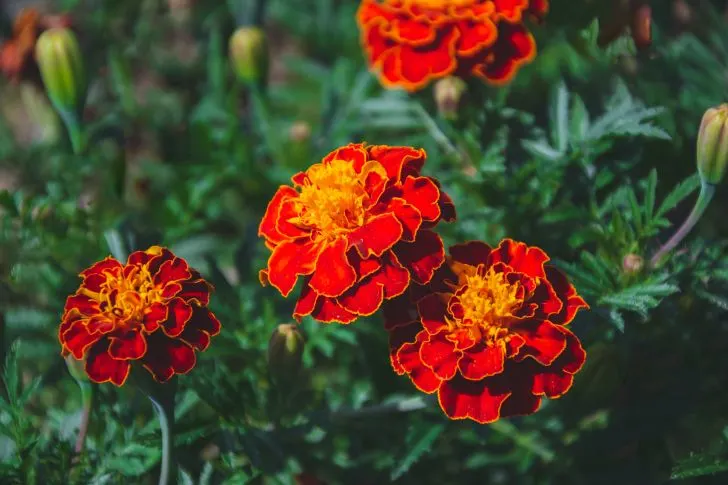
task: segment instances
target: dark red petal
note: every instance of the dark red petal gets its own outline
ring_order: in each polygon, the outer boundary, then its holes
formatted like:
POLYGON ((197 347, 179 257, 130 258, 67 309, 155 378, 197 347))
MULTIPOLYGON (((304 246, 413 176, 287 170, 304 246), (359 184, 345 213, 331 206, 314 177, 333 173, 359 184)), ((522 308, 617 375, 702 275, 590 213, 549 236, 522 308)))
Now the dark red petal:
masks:
POLYGON ((318 257, 321 248, 315 243, 309 240, 296 240, 294 241, 286 241, 277 246, 273 251, 268 261, 267 280, 270 284, 280 291, 283 296, 287 297, 290 293, 295 285, 298 276, 311 274, 315 270, 318 257))
POLYGON ((493 378, 476 381, 468 380, 457 374, 454 379, 442 383, 438 395, 440 405, 446 415, 452 419, 471 419, 482 424, 490 423, 499 419, 501 415, 501 408, 504 401, 513 393, 502 385, 493 385, 493 378))
POLYGON ((422 230, 418 232, 417 239, 411 243, 401 242, 396 245, 393 251, 403 266, 409 270, 415 282, 422 284, 426 284, 430 282, 435 271, 443 264, 445 255, 442 241, 436 233, 428 230, 422 230))
POLYGON ((140 359, 147 351, 147 343, 142 333, 136 330, 132 330, 127 332, 109 337, 110 343, 109 350, 109 354, 112 358, 120 360, 133 360, 140 359))
POLYGON ((347 310, 355 314, 363 316, 368 316, 373 314, 378 310, 382 303, 384 298, 384 290, 383 286, 371 278, 359 282, 352 288, 338 298, 338 302, 347 310))
POLYGON ((566 347, 553 366, 562 368, 566 373, 574 374, 581 370, 586 360, 586 352, 578 338, 570 331, 564 327, 557 327, 566 337, 567 343, 566 347))
POLYGON ((416 322, 411 322, 411 323, 395 327, 388 329, 389 337, 390 361, 395 372, 400 375, 404 374, 406 371, 399 360, 398 353, 401 347, 406 343, 413 343, 416 341, 416 337, 423 328, 416 322))
POLYGON ((367 258, 373 255, 380 256, 400 240, 403 234, 403 229, 402 225, 393 213, 384 213, 371 218, 365 225, 354 230, 348 236, 350 246, 355 247, 362 258, 367 258))
POLYGON ((60 341, 65 348, 73 354, 76 359, 81 359, 84 355, 89 347, 98 341, 103 334, 90 332, 86 325, 86 321, 82 320, 77 320, 70 323, 60 336, 60 341))
POLYGON ((397 327, 404 326, 416 322, 420 327, 419 318, 416 307, 410 299, 409 291, 392 300, 384 302, 382 309, 383 309, 384 325, 386 330, 391 330, 397 327))
POLYGON ((67 298, 63 313, 68 313, 70 310, 75 309, 83 315, 91 316, 100 312, 97 301, 82 293, 78 293, 67 298))
POLYGON ((417 388, 421 391, 430 394, 437 390, 442 382, 432 370, 423 364, 419 352, 422 340, 422 335, 426 335, 423 331, 417 335, 415 343, 406 343, 402 345, 396 355, 397 360, 417 388))
POLYGON ((167 320, 168 314, 168 308, 166 304, 159 302, 155 302, 144 310, 145 314, 144 317, 143 326, 144 330, 148 333, 154 332, 162 323, 163 321, 167 320))
POLYGON ((505 346, 500 344, 489 347, 481 344, 470 348, 463 352, 463 357, 459 360, 458 367, 463 377, 469 380, 480 380, 486 377, 502 373, 504 369, 505 361, 505 346))
POLYGON ((267 240, 276 244, 283 242, 287 238, 277 231, 276 225, 279 215, 280 205, 286 200, 291 198, 298 197, 298 192, 290 186, 280 186, 269 203, 260 224, 258 231, 258 235, 266 238, 267 240))
POLYGON ((376 257, 366 259, 362 259, 356 251, 353 251, 347 254, 349 262, 355 270, 359 280, 362 279, 378 271, 382 268, 382 263, 380 259, 376 257))
POLYGON ((116 325, 115 321, 110 318, 104 314, 95 315, 90 318, 86 321, 86 325, 89 332, 93 334, 95 333, 106 334, 110 332, 114 329, 116 325))
POLYGON ((550 283, 546 279, 537 280, 537 285, 530 296, 526 301, 521 312, 516 312, 515 315, 521 317, 531 317, 535 314, 544 319, 548 318, 552 315, 560 313, 562 309, 563 305, 562 301, 553 289, 550 283), (535 305, 535 311, 528 312, 528 305, 535 305))
POLYGON ((220 333, 221 327, 220 323, 213 313, 205 308, 195 308, 192 317, 185 327, 184 331, 180 334, 180 338, 191 345, 199 351, 204 351, 209 345, 211 336, 214 336, 220 333))
POLYGON ((466 243, 454 245, 449 248, 449 252, 453 260, 462 263, 474 266, 486 263, 492 250, 486 243, 479 241, 471 241, 466 243))
POLYGON ((349 262, 347 258, 347 242, 345 238, 338 238, 332 243, 324 247, 319 256, 315 269, 309 282, 309 286, 322 296, 335 297, 339 296, 352 287, 356 281, 357 277, 356 271, 349 262))
POLYGON ((520 272, 532 277, 546 278, 544 263, 549 261, 549 257, 539 247, 530 247, 524 243, 514 241, 511 239, 504 239, 497 248, 492 251, 490 258, 490 263, 494 264, 498 262, 502 262, 511 267, 515 271, 520 272))
POLYGON ((497 38, 497 29, 494 23, 490 20, 477 22, 467 19, 458 23, 458 28, 460 35, 458 45, 458 56, 471 56, 476 54, 483 49, 493 44, 497 38))
POLYGON ((567 340, 565 334, 555 325, 547 321, 528 321, 519 323, 512 328, 525 340, 525 344, 521 348, 516 359, 521 361, 527 357, 532 357, 542 365, 547 366, 551 365, 564 350, 567 344, 567 340))
POLYGON ((128 360, 119 360, 112 358, 108 351, 109 341, 103 340, 91 347, 86 361, 85 370, 91 381, 98 383, 112 382, 115 386, 121 386, 125 383, 130 371, 130 364, 128 360))
POLYGON ((410 276, 408 271, 399 262, 392 252, 387 252, 383 257, 383 265, 380 271, 371 276, 371 280, 381 285, 384 290, 384 298, 389 299, 396 297, 404 293, 408 287, 410 282, 410 276))
POLYGON ((534 375, 534 382, 532 391, 534 395, 540 396, 544 395, 549 398, 553 399, 561 397, 569 390, 573 383, 574 375, 561 372, 554 372, 547 369, 542 372, 534 375))
POLYGON ((168 317, 162 325, 163 332, 170 337, 176 337, 180 335, 193 314, 193 309, 189 304, 180 298, 173 298, 168 304, 168 317))
POLYGON ((589 308, 583 298, 578 295, 574 286, 569 283, 565 275, 557 269, 548 265, 546 268, 546 277, 551 284, 554 290, 563 303, 563 306, 557 315, 552 315, 549 319, 554 323, 564 325, 569 324, 573 319, 580 308, 589 308))
POLYGON ((447 315, 447 296, 440 293, 433 293, 424 297, 417 302, 417 309, 420 316, 423 327, 431 334, 438 334, 443 328, 447 327, 446 319, 447 315))
POLYGON ((418 209, 407 203, 401 198, 395 197, 391 201, 388 208, 397 218, 403 228, 401 239, 403 241, 411 242, 414 241, 417 233, 422 224, 422 217, 418 209))
POLYGON ((203 279, 197 279, 183 282, 180 292, 175 295, 183 299, 188 302, 195 302, 200 306, 207 306, 209 303, 209 299, 212 286, 203 279))
POLYGON ((434 221, 440 219, 441 213, 439 204, 440 196, 440 190, 436 184, 428 177, 416 177, 408 176, 405 181, 402 187, 402 197, 405 201, 418 209, 423 219, 429 221, 434 221))
POLYGON ((123 265, 117 260, 110 256, 94 264, 79 274, 86 280, 93 275, 100 276, 105 280, 107 273, 113 276, 117 276, 120 272, 123 265))
POLYGON ((338 148, 327 155, 322 161, 322 163, 327 164, 334 160, 342 160, 350 162, 353 165, 354 169, 357 173, 361 173, 361 170, 368 158, 366 149, 363 143, 352 143, 342 147, 338 148))
POLYGON ((166 261, 161 265, 154 277, 154 281, 157 286, 163 287, 168 283, 176 282, 190 278, 191 274, 188 266, 185 260, 176 256, 174 259, 166 261))
POLYGON ((316 306, 319 296, 308 284, 309 278, 307 278, 293 312, 293 317, 300 322, 301 318, 311 314, 316 306))
POLYGON ((396 181, 400 181, 408 174, 418 174, 425 162, 426 154, 424 150, 407 147, 394 147, 383 145, 367 147, 371 158, 377 161, 384 166, 390 179, 396 181))
POLYGON ((172 339, 166 336, 162 333, 157 332, 147 337, 148 343, 148 350, 142 360, 142 364, 153 376, 157 381, 165 382, 171 378, 174 374, 185 374, 193 368, 196 362, 196 357, 193 348, 188 344, 179 339, 172 339))
POLYGON ((356 320, 357 316, 356 314, 349 311, 336 301, 336 299, 321 296, 318 299, 316 306, 311 314, 312 317, 317 320, 324 323, 336 323, 349 324, 356 320))
POLYGON ((446 339, 447 332, 435 335, 430 335, 429 339, 423 341, 420 350, 420 357, 422 361, 427 367, 431 368, 440 379, 447 380, 452 379, 457 372, 458 362, 462 356, 461 352, 457 350, 454 343, 446 339))
POLYGON ((505 417, 529 415, 535 413, 539 409, 541 402, 541 397, 535 395, 530 392, 514 392, 504 403, 501 408, 501 417, 505 417))

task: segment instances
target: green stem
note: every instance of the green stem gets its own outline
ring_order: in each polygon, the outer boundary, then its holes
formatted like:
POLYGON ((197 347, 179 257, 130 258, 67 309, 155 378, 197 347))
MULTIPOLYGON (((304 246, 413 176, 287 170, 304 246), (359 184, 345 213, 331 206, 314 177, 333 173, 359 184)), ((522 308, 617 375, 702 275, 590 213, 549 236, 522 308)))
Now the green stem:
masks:
POLYGON ((174 459, 174 445, 173 441, 174 433, 174 406, 176 390, 176 380, 173 380, 166 384, 160 384, 156 383, 145 391, 155 410, 159 421, 162 438, 162 458, 159 482, 159 485, 172 485, 176 483, 176 469, 174 459))
POLYGON ((84 138, 80 123, 78 122, 78 118, 76 114, 62 110, 58 110, 67 130, 73 153, 77 155, 81 154, 84 149, 84 138))
POLYGON ((89 382, 84 382, 78 381, 79 387, 81 388, 82 402, 82 410, 81 421, 74 450, 77 459, 83 450, 88 430, 93 399, 93 388, 89 382))
POLYGON ((660 262, 663 257, 677 246, 690 232, 701 218, 709 204, 715 192, 715 186, 707 183, 702 183, 699 196, 692 211, 682 225, 672 237, 662 246, 658 250, 651 259, 650 263, 653 268, 660 262))

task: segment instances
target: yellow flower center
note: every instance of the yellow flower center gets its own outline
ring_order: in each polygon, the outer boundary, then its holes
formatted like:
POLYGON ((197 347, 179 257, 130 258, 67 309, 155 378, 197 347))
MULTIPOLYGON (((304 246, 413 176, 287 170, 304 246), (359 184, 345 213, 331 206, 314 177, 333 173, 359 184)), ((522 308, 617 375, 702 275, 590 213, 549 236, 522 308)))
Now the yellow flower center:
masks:
POLYGON ((509 331, 508 326, 514 316, 513 312, 519 309, 523 303, 521 287, 520 283, 510 283, 504 274, 496 272, 491 268, 483 274, 482 266, 475 268, 465 266, 471 270, 460 274, 460 286, 466 285, 466 290, 459 295, 459 299, 464 311, 463 318, 448 321, 452 330, 459 329, 467 329, 471 337, 477 340, 481 340, 490 346, 501 340, 508 340, 509 331))
POLYGON ((331 239, 364 225, 367 220, 367 208, 370 201, 365 185, 367 176, 372 172, 376 172, 386 179, 386 171, 382 165, 374 161, 367 162, 362 168, 361 172, 357 173, 352 163, 344 160, 334 160, 327 164, 321 163, 313 165, 307 172, 308 180, 302 188, 298 199, 297 216, 289 219, 289 222, 301 227, 318 231, 317 237, 331 239))
POLYGON ((100 309, 111 319, 121 326, 135 326, 141 323, 144 319, 145 310, 154 303, 162 300, 161 289, 155 286, 151 274, 146 266, 132 267, 131 272, 125 277, 123 273, 115 277, 107 272, 107 279, 102 285, 99 293, 93 294, 86 292, 100 303, 100 309))

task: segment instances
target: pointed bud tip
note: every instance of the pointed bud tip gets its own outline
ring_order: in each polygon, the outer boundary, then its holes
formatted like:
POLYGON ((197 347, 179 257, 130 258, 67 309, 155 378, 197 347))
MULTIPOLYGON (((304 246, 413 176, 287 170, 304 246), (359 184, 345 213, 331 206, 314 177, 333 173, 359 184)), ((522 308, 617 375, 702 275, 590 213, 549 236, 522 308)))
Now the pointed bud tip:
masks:
POLYGON ((704 114, 700 125, 697 142, 696 155, 697 168, 703 184, 719 184, 725 175, 728 164, 728 102, 719 106, 710 108, 704 114))

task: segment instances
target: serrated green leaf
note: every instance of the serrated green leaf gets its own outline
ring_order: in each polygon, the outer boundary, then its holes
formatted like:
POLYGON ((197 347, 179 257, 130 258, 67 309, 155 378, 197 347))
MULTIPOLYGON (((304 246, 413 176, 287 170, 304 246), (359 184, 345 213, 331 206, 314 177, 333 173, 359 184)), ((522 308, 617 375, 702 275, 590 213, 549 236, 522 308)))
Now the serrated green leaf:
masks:
POLYGON ((551 131, 551 140, 554 148, 559 152, 564 153, 568 147, 569 139, 569 92, 563 80, 555 86, 551 99, 549 115, 551 131))
POLYGON ((694 174, 683 181, 674 188, 665 198, 656 213, 656 217, 664 216, 666 213, 674 208, 682 201, 700 187, 700 179, 698 174, 694 174))
POLYGON ((424 454, 428 452, 433 444, 445 429, 445 425, 441 423, 436 424, 424 423, 417 426, 412 427, 408 432, 406 439, 406 444, 407 453, 403 458, 399 460, 399 464, 393 469, 390 475, 391 480, 396 480, 408 471, 412 465, 418 461, 424 454))

